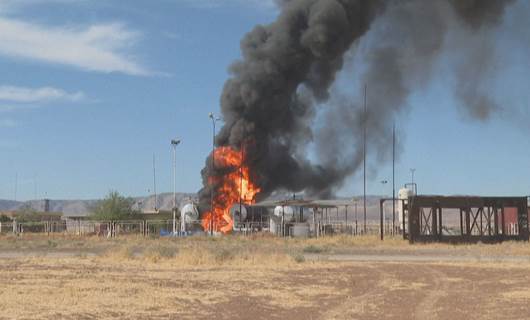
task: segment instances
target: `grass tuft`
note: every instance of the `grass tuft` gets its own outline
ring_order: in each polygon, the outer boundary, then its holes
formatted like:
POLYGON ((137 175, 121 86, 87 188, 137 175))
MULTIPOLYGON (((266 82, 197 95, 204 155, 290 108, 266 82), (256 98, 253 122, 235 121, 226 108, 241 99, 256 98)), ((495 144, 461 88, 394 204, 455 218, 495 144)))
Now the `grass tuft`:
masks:
POLYGON ((303 250, 304 253, 318 254, 323 252, 326 251, 324 248, 314 245, 310 245, 303 248, 303 250))
POLYGON ((294 254, 292 257, 295 262, 297 263, 301 263, 305 262, 305 258, 303 254, 294 254))

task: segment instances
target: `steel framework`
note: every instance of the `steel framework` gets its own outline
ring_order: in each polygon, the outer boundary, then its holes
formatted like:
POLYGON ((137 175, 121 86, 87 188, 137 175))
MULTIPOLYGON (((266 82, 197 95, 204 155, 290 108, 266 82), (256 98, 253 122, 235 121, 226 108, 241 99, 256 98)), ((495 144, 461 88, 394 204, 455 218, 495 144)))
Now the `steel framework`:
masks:
POLYGON ((528 212, 528 197, 478 197, 456 196, 449 197, 439 196, 413 196, 409 198, 406 213, 408 217, 408 227, 403 236, 411 242, 498 242, 508 240, 529 241, 528 212), (510 233, 505 222, 505 208, 517 208, 517 227, 514 233, 510 233), (450 230, 444 226, 445 217, 449 210, 458 214, 459 220, 457 230, 450 230))

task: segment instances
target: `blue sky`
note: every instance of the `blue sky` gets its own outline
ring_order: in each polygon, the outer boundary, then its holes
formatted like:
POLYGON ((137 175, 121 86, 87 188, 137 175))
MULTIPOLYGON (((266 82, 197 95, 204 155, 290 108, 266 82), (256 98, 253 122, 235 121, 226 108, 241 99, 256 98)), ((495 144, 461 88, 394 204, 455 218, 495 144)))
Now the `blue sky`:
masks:
MULTIPOLYGON (((158 191, 171 191, 171 166, 170 139, 177 136, 184 142, 178 147, 178 191, 195 192, 201 187, 200 172, 211 147, 211 124, 206 114, 211 111, 219 114, 219 98, 229 64, 240 56, 239 41, 255 24, 272 22, 278 13, 271 1, 163 0, 156 1, 50 0, 0 0, 0 198, 14 199, 16 173, 18 177, 17 198, 85 199, 103 197, 111 188, 131 196, 147 194, 152 187, 152 155, 156 155, 158 191)), ((397 182, 399 186, 410 179, 409 168, 416 167, 416 178, 421 192, 447 194, 530 195, 530 148, 528 118, 529 85, 527 78, 530 67, 520 40, 504 39, 512 63, 496 79, 497 96, 522 111, 515 121, 511 115, 498 116, 494 121, 480 122, 469 120, 459 112, 446 79, 442 77, 420 92, 414 92, 409 100, 410 111, 399 119, 400 140, 403 147, 397 166, 397 182)), ((370 171, 368 190, 372 194, 390 193, 389 185, 383 187, 378 181, 391 179, 391 166, 385 165, 370 171)), ((339 194, 350 195, 362 192, 361 175, 350 178, 339 194)))

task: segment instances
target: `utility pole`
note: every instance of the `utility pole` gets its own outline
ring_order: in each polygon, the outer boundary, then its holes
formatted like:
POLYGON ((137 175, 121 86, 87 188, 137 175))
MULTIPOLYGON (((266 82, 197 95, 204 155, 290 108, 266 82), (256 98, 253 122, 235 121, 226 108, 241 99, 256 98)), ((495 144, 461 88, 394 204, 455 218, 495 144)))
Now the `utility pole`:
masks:
POLYGON ((364 105, 363 128, 363 190, 364 188, 363 196, 363 200, 364 204, 363 206, 364 214, 364 218, 363 233, 366 234, 367 230, 367 221, 366 194, 366 169, 367 147, 367 86, 365 83, 364 94, 364 105))

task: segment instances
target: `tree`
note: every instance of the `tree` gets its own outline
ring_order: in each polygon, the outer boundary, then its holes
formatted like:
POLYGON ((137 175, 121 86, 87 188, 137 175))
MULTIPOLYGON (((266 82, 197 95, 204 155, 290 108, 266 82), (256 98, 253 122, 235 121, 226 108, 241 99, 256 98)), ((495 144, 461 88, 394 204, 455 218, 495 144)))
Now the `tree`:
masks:
POLYGON ((38 221, 39 219, 39 215, 37 211, 28 203, 26 203, 19 208, 17 210, 16 220, 19 222, 25 222, 38 221))
POLYGON ((135 213, 132 208, 133 202, 132 198, 127 198, 121 195, 117 191, 111 190, 104 200, 99 201, 94 209, 92 214, 92 218, 99 220, 121 220, 128 219, 132 218, 135 213))

